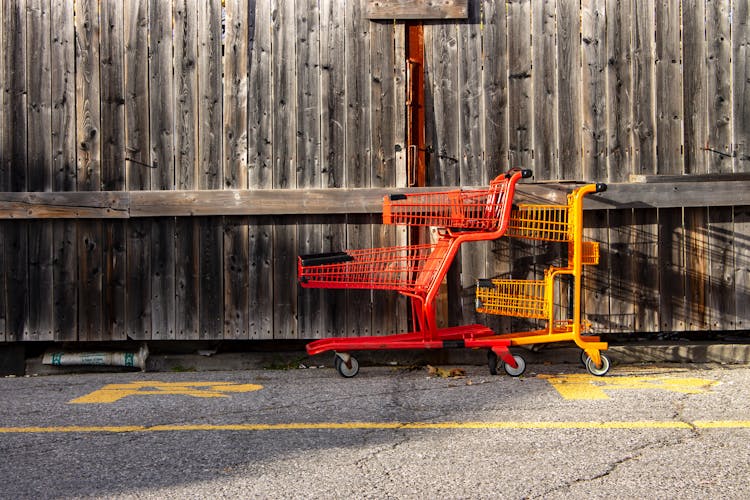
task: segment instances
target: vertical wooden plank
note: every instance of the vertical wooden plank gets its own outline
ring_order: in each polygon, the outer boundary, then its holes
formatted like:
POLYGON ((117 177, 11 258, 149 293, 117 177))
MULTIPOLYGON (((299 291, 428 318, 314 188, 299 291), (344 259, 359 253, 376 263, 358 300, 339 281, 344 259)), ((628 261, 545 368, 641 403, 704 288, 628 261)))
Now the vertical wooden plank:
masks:
MULTIPOLYGON (((100 69, 101 76, 102 164, 102 189, 107 190, 124 190, 126 185, 125 152, 125 97, 123 84, 124 80, 124 31, 122 5, 120 1, 105 1, 100 3, 101 27, 100 69)), ((125 306, 126 296, 125 292, 126 270, 125 264, 126 226, 122 221, 104 221, 102 225, 103 279, 103 316, 102 325, 104 339, 125 340, 125 306)))
POLYGON ((606 41, 607 13, 606 4, 598 0, 582 0, 581 5, 582 77, 581 81, 582 119, 582 178, 587 181, 599 181, 607 179, 607 121, 606 116, 607 98, 606 93, 607 89, 606 74, 608 61, 606 41))
POLYGON ((433 151, 428 156, 427 181, 429 185, 441 186, 445 185, 454 186, 459 185, 459 133, 458 120, 447 118, 457 112, 459 99, 458 88, 458 27, 452 23, 439 23, 424 25, 425 61, 425 125, 426 141, 433 151))
MULTIPOLYGON (((508 67, 507 16, 504 2, 485 0, 483 4, 483 70, 482 74, 483 98, 483 108, 485 167, 488 179, 492 179, 509 168, 508 161, 508 117, 509 113, 508 92, 508 67)), ((510 271, 510 244, 509 239, 504 238, 493 241, 489 246, 488 251, 487 277, 507 275, 510 271)), ((480 320, 497 332, 507 332, 510 327, 510 318, 497 315, 488 315, 480 320)))
POLYGON ((582 84, 581 51, 581 2, 577 0, 558 0, 557 13, 557 64, 558 96, 559 167, 556 177, 562 179, 581 179, 583 175, 581 167, 582 124, 581 101, 582 84))
MULTIPOLYGON (((28 191, 51 191, 53 181, 52 162, 51 111, 51 63, 50 2, 41 0, 32 0, 27 3, 27 14, 26 18, 28 55, 27 67, 28 139, 28 191)), ((53 340, 53 238, 51 221, 31 221, 28 226, 29 333, 23 340, 53 340)))
MULTIPOLYGON (((247 188, 248 180, 247 140, 248 134, 248 73, 249 45, 248 16, 249 6, 246 0, 234 0, 225 3, 224 74, 225 87, 224 94, 224 185, 228 188, 247 188)), ((249 306, 249 247, 247 218, 225 218, 224 253, 224 338, 249 338, 250 311, 249 306)))
MULTIPOLYGON (((75 71, 73 3, 66 0, 53 0, 51 4, 51 24, 55 29, 52 35, 51 56, 51 94, 53 103, 51 114, 53 165, 53 191, 72 191, 76 189, 76 132, 75 109, 75 71)), ((53 264, 54 330, 54 341, 74 341, 77 337, 77 314, 78 310, 77 277, 77 253, 76 222, 71 220, 59 220, 53 222, 54 257, 53 264)))
POLYGON ((607 112, 608 134, 607 140, 608 182, 626 181, 631 171, 631 157, 632 153, 631 138, 632 108, 631 101, 632 92, 631 57, 631 12, 632 0, 624 0, 608 7, 607 26, 607 58, 608 62, 606 79, 607 83, 607 112))
MULTIPOLYGON (((371 70, 369 21, 362 14, 363 5, 358 2, 347 2, 344 16, 346 25, 344 42, 347 65, 346 81, 346 120, 345 155, 346 167, 345 178, 347 187, 369 187, 371 183, 371 125, 368 112, 371 104, 371 70)), ((372 330, 372 293, 368 290, 352 290, 346 292, 346 308, 357 313, 347 315, 346 335, 355 336, 370 335, 372 330)), ((347 248, 369 248, 373 247, 371 221, 370 216, 349 216, 347 220, 347 248)))
MULTIPOLYGON (((174 10, 174 67, 175 89, 174 97, 175 129, 174 143, 175 165, 175 188, 181 190, 196 189, 198 185, 198 109, 199 93, 197 73, 198 61, 197 29, 198 19, 197 5, 191 0, 175 0, 173 4, 174 10)), ((200 253, 199 225, 197 220, 190 218, 178 218, 175 227, 175 330, 177 339, 199 339, 200 253)))
MULTIPOLYGON (((94 190, 101 190, 101 116, 100 101, 101 97, 100 76, 100 20, 98 2, 85 0, 76 2, 75 20, 76 36, 76 96, 78 184, 78 191, 94 190)), ((104 340, 103 319, 102 221, 84 220, 78 223, 79 267, 79 327, 79 340, 104 340)))
POLYGON ((734 230, 733 234, 735 255, 733 279, 734 285, 734 306, 736 314, 736 321, 735 325, 737 330, 747 330, 750 326, 750 243, 750 206, 734 207, 734 230))
MULTIPOLYGON (((336 188, 345 186, 345 145, 346 103, 345 99, 346 77, 345 39, 346 25, 340 10, 341 2, 337 0, 320 0, 320 53, 321 75, 321 151, 322 156, 321 187, 328 188, 336 188)), ((321 290, 321 301, 318 306, 322 324, 326 325, 327 330, 321 336, 343 336, 346 332, 346 309, 338 307, 342 302, 343 294, 338 290, 321 290)), ((322 227, 323 243, 323 251, 339 251, 346 246, 346 225, 343 217, 338 219, 338 224, 332 222, 322 227)))
MULTIPOLYGON (((9 191, 27 191, 27 185, 27 90, 26 1, 4 1, 3 10, 5 17, 3 44, 5 85, 3 90, 4 98, 4 125, 2 141, 3 161, 2 168, 3 188, 9 191)), ((28 255, 27 226, 21 223, 10 222, 5 225, 5 236, 6 318, 6 341, 20 341, 28 331, 28 317, 29 305, 28 291, 29 283, 27 259, 28 255)))
MULTIPOLYGON (((223 177, 222 169, 223 138, 216 132, 222 130, 223 105, 222 100, 222 36, 221 15, 222 8, 220 0, 212 0, 198 3, 198 82, 199 92, 198 115, 199 122, 198 133, 199 189, 221 189, 223 177)), ((200 339, 215 339, 221 336, 224 315, 223 310, 223 230, 220 218, 205 218, 200 221, 200 339)))
POLYGON ((750 0, 733 0, 732 7, 732 24, 731 29, 732 45, 732 100, 734 160, 734 172, 750 172, 750 0))
POLYGON ((707 173, 707 154, 705 147, 708 136, 706 83, 707 81, 705 29, 706 23, 704 1, 692 0, 683 0, 682 14, 683 24, 683 46, 684 114, 684 137, 685 173, 694 174, 707 173))
MULTIPOLYGON (((125 70, 125 128, 126 166, 126 186, 128 190, 147 190, 151 187, 150 149, 149 76, 148 71, 144 71, 144 61, 148 61, 149 47, 148 41, 149 13, 149 0, 125 0, 123 7, 125 40, 124 64, 125 70)), ((127 270, 126 289, 126 335, 133 339, 151 339, 151 251, 150 242, 151 220, 130 220, 127 224, 126 266, 127 270)))
POLYGON ((731 146, 732 136, 731 41, 731 0, 706 0, 706 32, 707 48, 706 68, 707 72, 708 136, 706 147, 708 151, 708 172, 726 173, 733 171, 732 151, 731 146))
POLYGON ((685 330, 685 240, 683 224, 683 208, 659 209, 658 214, 659 233, 658 238, 659 307, 660 330, 666 332, 681 331, 685 330))
MULTIPOLYGON (((708 153, 706 149, 709 125, 708 120, 706 47, 705 32, 706 22, 704 2, 685 0, 683 4, 683 56, 685 129, 685 173, 698 174, 708 172, 708 153)), ((708 292, 708 276, 709 268, 706 229, 708 222, 707 208, 686 208, 684 212, 685 235, 686 309, 686 330, 703 330, 708 328, 710 319, 706 301, 708 292)))
POLYGON ((658 265, 658 218, 656 209, 634 209, 633 269, 634 287, 634 307, 635 311, 634 326, 636 332, 654 333, 659 331, 659 286, 657 269, 658 265))
POLYGON ((708 254, 710 268, 708 278, 707 305, 707 315, 710 319, 710 329, 716 331, 734 330, 736 325, 735 282, 735 232, 733 220, 733 209, 729 207, 709 207, 709 214, 707 230, 708 254))
POLYGON ((609 332, 612 325, 609 306, 611 255, 609 244, 609 215, 610 211, 606 210, 584 211, 584 239, 599 243, 600 249, 600 260, 598 265, 584 267, 582 304, 583 318, 589 320, 592 325, 592 331, 596 334, 609 332))
POLYGON ((654 6, 648 2, 633 1, 632 67, 633 85, 633 162, 630 174, 652 174, 657 172, 657 145, 656 137, 658 133, 659 162, 664 161, 667 166, 681 162, 679 128, 682 115, 679 105, 679 80, 673 71, 679 70, 679 4, 676 11, 673 9, 679 0, 657 1, 656 31, 660 31, 654 41, 654 6), (655 63, 658 76, 657 91, 659 96, 655 103, 653 96, 655 63), (658 114, 656 124, 654 120, 655 107, 658 114), (655 48, 657 52, 655 62, 654 53, 655 48), (678 18, 674 19, 675 12, 678 18))
MULTIPOLYGON (((296 118, 298 132, 296 138, 297 175, 296 184, 299 188, 321 187, 321 125, 320 121, 321 109, 320 62, 320 13, 317 1, 302 2, 296 13, 296 63, 298 87, 296 105, 296 118)), ((295 285, 297 295, 299 335, 302 338, 319 338, 324 327, 322 322, 326 319, 317 312, 322 307, 321 300, 323 295, 321 290, 307 290, 295 285)), ((322 227, 319 223, 320 217, 305 216, 300 219, 297 230, 298 254, 302 255, 321 252, 323 243, 322 227)))
POLYGON ((609 234, 610 301, 610 332, 633 333, 635 325, 635 296, 633 286, 636 272, 634 266, 634 215, 631 209, 609 211, 609 218, 610 229, 609 234))
MULTIPOLYGON (((484 146, 482 115, 486 112, 483 108, 482 77, 482 59, 481 2, 473 2, 469 5, 468 18, 458 25, 458 76, 459 102, 458 111, 459 133, 459 173, 460 185, 469 186, 484 186, 489 181, 483 158, 484 146)), ((487 277, 488 250, 492 244, 484 242, 463 246, 458 257, 461 266, 460 315, 456 320, 461 324, 476 323, 478 319, 475 309, 475 289, 476 279, 487 277)), ((449 115, 442 119, 452 120, 449 115)))
POLYGON ((709 281, 709 262, 707 228, 708 223, 707 208, 685 208, 684 213, 685 235, 686 245, 685 249, 686 259, 686 298, 687 312, 687 330, 700 331, 709 329, 710 319, 710 311, 708 307, 709 281))
POLYGON ((531 28, 531 2, 527 0, 515 0, 507 3, 508 23, 508 50, 509 80, 508 84, 509 100, 514 105, 509 107, 509 167, 529 168, 533 167, 531 154, 532 144, 532 135, 531 40, 529 35, 531 28))
MULTIPOLYGON (((152 167, 151 190, 170 190, 174 188, 174 145, 173 141, 175 124, 174 111, 173 40, 172 1, 152 0, 149 8, 150 16, 149 34, 150 56, 149 72, 150 92, 150 163, 152 167)), ((174 218, 161 218, 153 221, 151 233, 152 248, 151 253, 152 262, 151 269, 152 339, 175 339, 175 247, 174 243, 175 223, 174 218)))
MULTIPOLYGON (((292 189, 296 187, 297 180, 296 169, 297 162, 295 145, 297 128, 296 111, 296 78, 295 41, 296 37, 295 6, 293 2, 274 1, 272 5, 272 37, 273 57, 272 76, 274 113, 273 118, 273 187, 284 189, 292 189)), ((297 320, 297 284, 293 270, 296 266, 297 248, 296 236, 297 229, 293 219, 284 217, 277 220, 273 231, 274 339, 294 338, 298 337, 297 320)))
POLYGON ((532 28, 533 74, 533 105, 534 113, 533 140, 534 172, 535 178, 544 180, 554 178, 558 173, 557 111, 558 97, 556 81, 555 62, 556 57, 555 40, 557 5, 557 1, 547 1, 543 2, 533 2, 532 28))
POLYGON ((273 339, 273 296, 272 249, 273 226, 267 218, 257 217, 252 217, 248 219, 249 259, 248 263, 250 280, 249 297, 250 316, 249 333, 251 339, 273 339))
MULTIPOLYGON (((250 6, 248 23, 250 60, 249 75, 249 92, 250 98, 248 104, 248 163, 249 175, 248 182, 251 189, 269 188, 273 186, 272 165, 272 133, 271 118, 273 113, 271 69, 272 57, 272 47, 271 30, 267 29, 271 22, 271 0, 257 0, 250 6)), ((267 218, 254 217, 249 220, 249 281, 251 285, 249 292, 250 311, 257 311, 250 319, 250 337, 254 339, 273 339, 273 301, 274 293, 273 270, 273 229, 267 218)))

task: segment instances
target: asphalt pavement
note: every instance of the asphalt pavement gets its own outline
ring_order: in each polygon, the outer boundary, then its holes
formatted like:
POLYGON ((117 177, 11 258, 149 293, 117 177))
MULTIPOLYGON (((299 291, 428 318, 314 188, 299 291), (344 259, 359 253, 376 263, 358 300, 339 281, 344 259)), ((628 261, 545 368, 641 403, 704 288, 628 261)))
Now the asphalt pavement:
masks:
POLYGON ((331 368, 288 368, 221 371, 181 371, 70 374, 0 378, 0 474, 5 479, 0 498, 579 498, 748 498, 750 470, 750 366, 739 364, 617 363, 606 377, 593 377, 575 363, 558 364, 548 360, 530 363, 523 377, 493 376, 480 364, 424 366, 363 366, 356 378, 344 379, 331 368))

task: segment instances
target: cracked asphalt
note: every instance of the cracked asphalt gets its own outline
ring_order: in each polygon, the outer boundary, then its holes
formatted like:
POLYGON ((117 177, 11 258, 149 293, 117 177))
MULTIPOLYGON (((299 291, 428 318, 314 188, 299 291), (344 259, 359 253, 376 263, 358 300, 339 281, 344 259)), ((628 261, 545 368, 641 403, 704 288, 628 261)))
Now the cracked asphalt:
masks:
POLYGON ((485 367, 469 366, 464 377, 444 378, 429 375, 425 369, 363 368, 355 379, 343 379, 332 369, 266 370, 172 373, 107 373, 0 379, 0 477, 4 477, 0 498, 425 498, 750 498, 750 366, 674 365, 615 366, 607 377, 593 378, 576 365, 533 365, 523 377, 490 376, 485 367))

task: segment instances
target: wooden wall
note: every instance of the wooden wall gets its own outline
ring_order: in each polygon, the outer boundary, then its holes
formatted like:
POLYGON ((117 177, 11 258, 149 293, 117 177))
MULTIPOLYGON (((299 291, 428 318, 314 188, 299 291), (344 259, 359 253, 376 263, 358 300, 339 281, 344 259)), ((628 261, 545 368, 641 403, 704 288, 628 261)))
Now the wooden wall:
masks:
MULTIPOLYGON (((306 188, 378 188, 404 185, 405 98, 404 25, 365 19, 359 0, 3 0, 0 6, 0 191, 289 190, 289 197, 306 188)), ((628 181, 631 174, 698 174, 750 172, 750 34, 748 0, 610 0, 469 0, 469 20, 425 23, 428 175, 430 185, 480 185, 512 165, 533 168, 536 180, 628 181)), ((304 215, 4 220, 0 222, 0 340, 277 339, 386 333, 406 329, 405 300, 387 292, 301 290, 296 283, 297 254, 396 244, 403 241, 404 230, 380 225, 378 215, 313 213, 304 215)), ((685 207, 588 211, 587 234, 602 243, 603 263, 586 275, 586 311, 598 332, 747 330, 750 322, 750 208, 694 206, 686 198, 685 207)), ((500 241, 464 249, 447 283, 447 322, 488 321, 499 330, 514 327, 518 322, 475 316, 472 297, 475 277, 537 275, 561 253, 557 248, 500 241)))

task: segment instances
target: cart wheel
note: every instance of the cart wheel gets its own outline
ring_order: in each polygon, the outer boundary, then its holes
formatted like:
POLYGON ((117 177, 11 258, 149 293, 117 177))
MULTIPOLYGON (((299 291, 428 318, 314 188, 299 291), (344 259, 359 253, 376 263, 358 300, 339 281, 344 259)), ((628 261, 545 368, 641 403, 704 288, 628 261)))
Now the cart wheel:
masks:
POLYGON ((514 368, 510 366, 506 363, 502 364, 504 369, 507 374, 513 377, 519 377, 524 373, 526 366, 524 358, 518 355, 512 355, 518 366, 514 368))
POLYGON ((490 349, 487 354, 488 363, 489 371, 491 375, 497 375, 498 371, 499 361, 498 357, 496 353, 490 349))
POLYGON ((359 370, 359 366, 358 362, 355 357, 350 356, 347 364, 337 355, 335 357, 334 364, 335 368, 340 375, 345 378, 351 378, 357 375, 359 370))
POLYGON ((580 355, 580 359, 581 363, 584 368, 587 366, 587 362, 589 358, 588 354, 583 350, 582 350, 580 355))
POLYGON ((596 376, 603 376, 609 371, 610 367, 610 361, 604 354, 600 355, 601 361, 601 367, 597 368, 591 357, 587 358, 586 363, 586 367, 589 373, 596 376))

